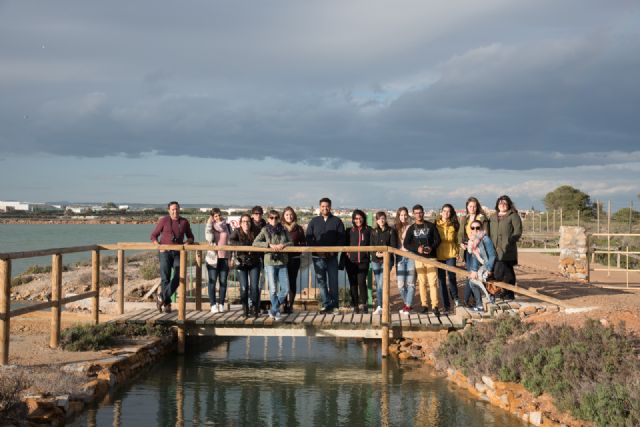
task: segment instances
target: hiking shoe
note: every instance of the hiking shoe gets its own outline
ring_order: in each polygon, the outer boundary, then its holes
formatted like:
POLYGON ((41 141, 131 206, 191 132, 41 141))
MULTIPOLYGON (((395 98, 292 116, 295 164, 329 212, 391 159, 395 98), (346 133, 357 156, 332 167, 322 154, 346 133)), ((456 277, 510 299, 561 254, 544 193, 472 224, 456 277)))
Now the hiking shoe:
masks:
POLYGON ((378 307, 374 310, 373 314, 380 315, 378 314, 382 314, 382 307, 380 306, 376 306, 378 307))
POLYGON ((166 304, 164 307, 164 313, 171 313, 172 309, 171 308, 171 304, 166 304))

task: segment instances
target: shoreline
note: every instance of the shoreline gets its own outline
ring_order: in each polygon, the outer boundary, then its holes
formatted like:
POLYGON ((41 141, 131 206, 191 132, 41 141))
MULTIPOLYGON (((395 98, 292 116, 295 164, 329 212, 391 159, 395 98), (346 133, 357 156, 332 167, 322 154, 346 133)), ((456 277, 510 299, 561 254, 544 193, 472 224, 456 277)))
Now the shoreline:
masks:
POLYGON ((157 223, 157 218, 153 219, 145 219, 123 218, 116 219, 110 218, 91 218, 86 220, 78 219, 4 219, 0 219, 0 224, 20 224, 24 225, 43 224, 111 224, 115 225, 122 224, 153 224, 157 223))

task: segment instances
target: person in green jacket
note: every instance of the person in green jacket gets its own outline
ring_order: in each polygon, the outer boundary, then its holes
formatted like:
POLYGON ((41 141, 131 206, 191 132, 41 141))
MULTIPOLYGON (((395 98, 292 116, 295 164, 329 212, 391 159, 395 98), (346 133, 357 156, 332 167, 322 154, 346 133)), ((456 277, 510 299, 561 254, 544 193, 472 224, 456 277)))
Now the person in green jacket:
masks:
MULTIPOLYGON (((515 285, 516 279, 514 268, 518 260, 517 247, 517 243, 522 234, 522 222, 518 212, 510 197, 506 195, 502 195, 497 199, 495 207, 496 212, 490 218, 490 237, 496 249, 497 256, 493 271, 494 278, 499 281, 515 285)), ((502 296, 506 299, 514 299, 514 293, 511 291, 503 291, 502 296)))
POLYGON ((253 246, 273 249, 274 252, 267 252, 264 259, 264 264, 267 282, 268 282, 271 305, 269 316, 276 321, 281 319, 280 310, 280 305, 284 304, 289 290, 289 285, 287 267, 288 258, 286 253, 280 252, 286 247, 292 245, 289 234, 280 222, 280 216, 279 212, 275 210, 271 210, 268 215, 268 220, 267 224, 260 232, 253 242, 253 246))

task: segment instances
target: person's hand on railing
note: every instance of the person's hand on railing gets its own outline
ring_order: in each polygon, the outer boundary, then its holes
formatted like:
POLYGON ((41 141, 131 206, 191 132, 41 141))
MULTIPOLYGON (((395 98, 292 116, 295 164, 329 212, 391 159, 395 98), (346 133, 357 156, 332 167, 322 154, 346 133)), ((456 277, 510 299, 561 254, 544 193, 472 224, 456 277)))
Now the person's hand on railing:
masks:
POLYGON ((285 245, 283 244, 269 244, 269 246, 272 250, 273 249, 278 252, 283 250, 285 247, 285 245))

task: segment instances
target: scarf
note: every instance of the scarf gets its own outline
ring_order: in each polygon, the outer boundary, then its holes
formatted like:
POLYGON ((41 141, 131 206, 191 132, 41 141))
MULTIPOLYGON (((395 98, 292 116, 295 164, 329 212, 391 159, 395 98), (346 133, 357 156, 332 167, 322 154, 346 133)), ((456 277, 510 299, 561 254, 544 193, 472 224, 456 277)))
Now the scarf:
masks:
MULTIPOLYGON (((228 240, 229 236, 229 230, 227 225, 226 220, 221 220, 223 221, 213 223, 213 227, 214 231, 216 245, 222 246, 227 245, 228 240)), ((218 251, 218 258, 227 258, 227 254, 226 251, 218 251)))
POLYGON ((284 232, 284 228, 282 224, 280 223, 278 223, 275 227, 270 224, 267 224, 266 227, 268 233, 272 236, 275 234, 278 234, 284 232))

